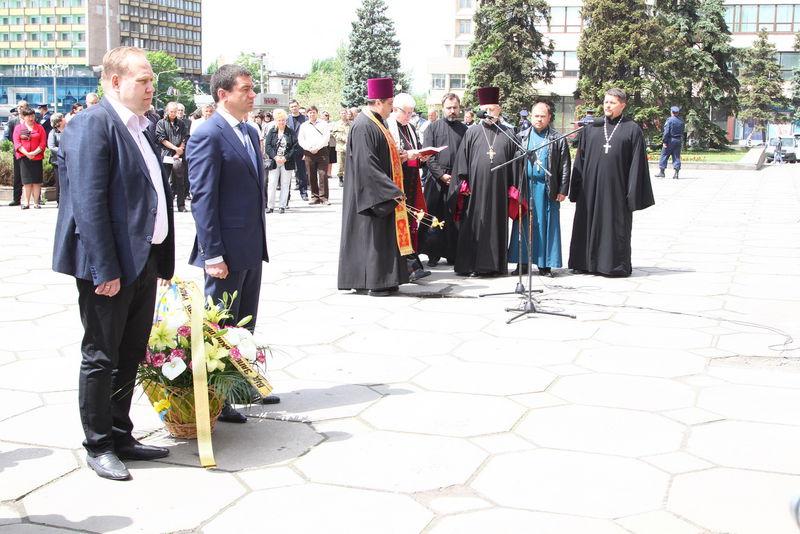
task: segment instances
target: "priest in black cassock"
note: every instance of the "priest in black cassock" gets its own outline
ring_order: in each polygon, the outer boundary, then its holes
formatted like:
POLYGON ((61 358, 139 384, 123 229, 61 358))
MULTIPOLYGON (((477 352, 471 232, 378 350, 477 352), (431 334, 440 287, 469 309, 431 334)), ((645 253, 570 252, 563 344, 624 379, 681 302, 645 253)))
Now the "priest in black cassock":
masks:
POLYGON ((508 187, 514 183, 513 176, 517 166, 512 164, 491 172, 492 168, 514 158, 517 148, 512 130, 501 125, 498 121, 501 111, 499 103, 499 87, 485 87, 478 89, 477 94, 481 109, 489 115, 465 133, 457 155, 448 192, 448 206, 453 211, 458 230, 458 237, 454 271, 461 276, 491 276, 507 274, 508 218, 508 187))
POLYGON ((424 195, 428 213, 445 222, 444 229, 423 226, 419 231, 419 252, 428 255, 428 266, 436 266, 442 257, 446 258, 448 264, 454 264, 457 239, 457 229, 447 208, 446 198, 457 153, 468 126, 459 120, 460 114, 460 99, 455 93, 448 93, 442 100, 443 116, 430 125, 426 133, 426 145, 430 147, 448 146, 442 152, 432 155, 427 164, 427 171, 424 175, 424 195))
POLYGON ((391 78, 368 79, 368 109, 358 115, 352 125, 347 142, 342 222, 338 279, 338 289, 366 291, 372 296, 387 296, 398 290, 398 285, 409 282, 409 275, 404 256, 413 253, 407 212, 397 201, 404 199, 402 165, 398 149, 384 122, 391 114, 393 103, 393 84, 391 78))
POLYGON ((605 121, 603 127, 587 127, 582 133, 572 175, 572 183, 569 199, 576 203, 568 266, 574 271, 580 273, 586 272, 610 276, 625 277, 631 275, 631 236, 633 211, 644 209, 654 204, 643 134, 641 129, 631 118, 621 115, 627 104, 627 94, 622 89, 612 88, 605 94, 604 105, 605 121))

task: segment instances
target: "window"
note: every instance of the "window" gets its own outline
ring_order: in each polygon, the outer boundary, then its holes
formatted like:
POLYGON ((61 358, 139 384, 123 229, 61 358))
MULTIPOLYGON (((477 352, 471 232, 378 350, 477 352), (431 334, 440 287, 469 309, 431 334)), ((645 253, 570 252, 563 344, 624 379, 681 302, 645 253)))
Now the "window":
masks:
POLYGON ((779 55, 778 62, 780 66, 782 75, 784 80, 789 80, 792 76, 795 68, 800 68, 800 52, 781 52, 779 55))
POLYGON ((72 24, 72 16, 61 16, 60 19, 60 23, 63 24, 72 24))
POLYGON ((5 41, 9 41, 10 39, 10 37, 8 33, 4 33, 0 34, 0 40, 5 41))
POLYGON ((794 33, 800 30, 800 5, 794 4, 787 5, 764 4, 760 5, 734 5, 726 7, 725 20, 730 30, 734 33, 754 33, 763 28, 770 32, 794 33))
POLYGON ((52 32, 48 32, 44 34, 44 40, 47 41, 51 41, 55 40, 55 33, 52 32))
POLYGON ((455 45, 454 48, 454 57, 467 57, 467 54, 469 46, 467 45, 455 45))
POLYGON ((473 7, 473 0, 458 0, 458 5, 460 9, 471 8, 473 7))
POLYGON ((32 24, 40 24, 40 22, 41 18, 37 16, 32 16, 31 18, 30 16, 29 23, 32 24))
POLYGON ((432 74, 431 85, 431 89, 445 89, 446 83, 446 76, 443 74, 432 74))
POLYGON ((64 57, 72 57, 72 50, 70 49, 62 49, 61 52, 61 56, 64 57))
POLYGON ((450 89, 462 89, 466 88, 466 75, 462 74, 450 74, 450 89))
POLYGON ((42 51, 39 49, 30 49, 31 57, 42 57, 42 51))
POLYGON ((62 32, 61 34, 61 38, 60 40, 64 41, 71 40, 72 36, 72 34, 68 32, 62 32))
POLYGON ((457 21, 458 34, 472 34, 472 21, 468 19, 461 19, 457 21))
POLYGON ((577 57, 577 53, 574 51, 555 51, 552 56, 552 60, 556 65, 555 77, 577 77, 579 72, 579 63, 577 57))
POLYGON ((550 12, 551 18, 549 27, 549 31, 555 33, 577 33, 581 31, 582 25, 582 21, 580 13, 580 7, 551 7, 550 12))
POLYGON ((55 16, 46 16, 48 17, 44 17, 44 23, 47 24, 54 24, 56 23, 56 19, 55 16))

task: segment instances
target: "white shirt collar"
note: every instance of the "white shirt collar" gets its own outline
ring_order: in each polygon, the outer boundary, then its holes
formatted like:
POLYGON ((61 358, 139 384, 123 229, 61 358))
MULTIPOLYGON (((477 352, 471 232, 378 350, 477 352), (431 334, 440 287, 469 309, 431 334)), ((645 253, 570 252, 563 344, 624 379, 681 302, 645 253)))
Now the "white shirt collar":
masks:
POLYGON ((130 129, 136 131, 143 131, 149 127, 151 123, 149 119, 142 115, 137 115, 123 104, 114 98, 111 93, 105 95, 112 107, 116 112, 124 124, 130 129))
POLYGON ((219 106, 216 111, 216 112, 220 114, 232 128, 238 128, 238 124, 243 121, 240 121, 234 117, 223 108, 223 106, 219 106))

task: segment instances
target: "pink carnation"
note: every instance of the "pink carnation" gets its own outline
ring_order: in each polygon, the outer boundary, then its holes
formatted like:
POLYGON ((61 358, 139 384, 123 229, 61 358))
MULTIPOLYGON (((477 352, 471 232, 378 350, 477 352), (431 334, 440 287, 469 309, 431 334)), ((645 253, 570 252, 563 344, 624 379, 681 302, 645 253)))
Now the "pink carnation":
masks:
POLYGON ((264 352, 262 350, 258 350, 257 353, 257 361, 262 364, 265 363, 265 359, 266 360, 264 352))
POLYGON ((145 356, 145 360, 148 364, 152 363, 152 358, 153 354, 148 350, 147 349, 145 356))
POLYGON ((187 358, 183 349, 175 349, 170 352, 171 359, 175 358, 179 358, 183 360, 186 360, 187 358))
POLYGON ((158 368, 162 367, 166 360, 165 355, 164 353, 155 353, 157 354, 153 354, 151 359, 152 361, 152 365, 157 368, 158 368))
POLYGON ((234 360, 239 360, 242 358, 241 353, 239 349, 233 346, 230 350, 230 357, 234 360))
POLYGON ((178 328, 177 332, 179 336, 184 338, 189 339, 191 335, 191 327, 185 325, 178 328))

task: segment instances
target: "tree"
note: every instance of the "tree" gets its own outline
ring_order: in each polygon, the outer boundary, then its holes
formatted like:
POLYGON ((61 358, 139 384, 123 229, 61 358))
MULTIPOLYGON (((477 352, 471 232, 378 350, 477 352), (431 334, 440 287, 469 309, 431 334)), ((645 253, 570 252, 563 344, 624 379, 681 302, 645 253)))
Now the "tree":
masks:
MULTIPOLYGON (((251 77, 254 85, 254 91, 257 93, 268 92, 267 86, 262 89, 261 84, 262 62, 258 54, 252 53, 246 53, 242 52, 234 62, 234 64, 244 67, 251 73, 251 77)), ((263 68, 265 85, 267 80, 266 73, 266 68, 263 68)))
POLYGON ((337 57, 313 61, 311 71, 306 79, 302 80, 298 85, 295 98, 304 105, 315 105, 321 110, 329 111, 332 120, 339 120, 338 110, 341 106, 341 98, 344 85, 344 68, 346 49, 342 44, 337 51, 337 57))
POLYGON ((387 7, 384 0, 363 0, 362 5, 356 12, 356 19, 352 23, 352 30, 350 34, 344 69, 344 84, 341 101, 349 107, 366 104, 366 79, 388 77, 393 78, 395 84, 407 89, 409 85, 407 77, 400 70, 400 43, 395 35, 394 22, 386 14, 387 7))
POLYGON ((484 86, 496 86, 501 88, 501 106, 507 110, 513 110, 514 114, 521 109, 528 109, 537 95, 533 85, 540 82, 551 83, 556 66, 551 60, 554 44, 536 29, 536 25, 549 20, 549 8, 546 0, 483 0, 474 15, 475 37, 469 49, 470 67, 468 82, 470 89, 465 96, 465 106, 470 107, 475 104, 475 89, 484 86))
MULTIPOLYGON (((795 121, 800 121, 800 65, 794 69, 790 84, 791 90, 791 108, 793 111, 792 119, 795 121)), ((795 51, 800 52, 800 32, 797 32, 794 47, 795 51)))
POLYGON ((582 10, 584 25, 577 51, 580 67, 579 81, 576 96, 583 99, 587 108, 599 108, 603 101, 605 92, 611 87, 620 87, 628 93, 628 105, 625 112, 646 129, 654 130, 652 123, 663 116, 663 109, 655 99, 661 90, 654 78, 653 74, 663 57, 663 47, 666 40, 662 36, 662 30, 645 0, 584 0, 582 10))
POLYGON ((156 77, 156 92, 153 104, 157 108, 162 108, 170 101, 176 101, 185 105, 187 115, 197 109, 194 100, 195 88, 191 81, 181 78, 177 68, 177 62, 175 58, 161 51, 153 51, 145 53, 156 77))
POLYGON ((661 94, 656 96, 663 108, 674 105, 681 107, 687 126, 687 133, 702 144, 708 143, 715 148, 723 148, 727 142, 725 131, 710 120, 709 113, 712 109, 732 114, 736 111, 739 82, 730 68, 735 58, 735 48, 730 45, 731 35, 724 18, 725 10, 723 0, 656 0, 655 4, 660 24, 666 36, 663 59, 657 63, 655 76, 661 89, 661 94))
POLYGON ((779 65, 776 61, 777 50, 775 46, 768 41, 768 32, 762 28, 758 33, 758 37, 751 47, 740 50, 740 70, 741 90, 739 94, 739 101, 741 108, 738 118, 743 121, 753 120, 755 128, 751 134, 764 129, 768 121, 779 121, 786 118, 783 110, 788 104, 783 94, 782 85, 783 81, 779 65))

